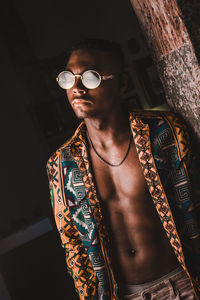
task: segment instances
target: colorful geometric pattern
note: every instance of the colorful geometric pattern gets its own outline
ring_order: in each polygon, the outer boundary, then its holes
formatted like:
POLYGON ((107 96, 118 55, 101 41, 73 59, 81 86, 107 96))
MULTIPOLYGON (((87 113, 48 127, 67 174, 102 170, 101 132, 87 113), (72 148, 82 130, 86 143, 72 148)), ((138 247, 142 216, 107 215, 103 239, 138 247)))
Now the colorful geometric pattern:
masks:
MULTIPOLYGON (((86 253, 84 246, 80 237, 80 234, 71 216, 69 207, 65 205, 65 201, 61 192, 62 186, 60 163, 57 158, 62 156, 59 149, 56 154, 58 154, 51 157, 47 165, 47 172, 49 177, 50 189, 50 194, 53 201, 52 201, 55 217, 56 224, 61 237, 62 245, 66 252, 66 261, 69 272, 74 279, 75 287, 81 299, 91 299, 92 295, 94 300, 95 298, 97 286, 97 279, 94 273, 93 267, 90 259, 86 253)), ((80 229, 82 224, 81 223, 79 227, 80 229)), ((73 193, 75 191, 69 191, 73 193)), ((75 219, 79 219, 76 216, 75 219)), ((83 226, 83 230, 85 229, 83 226)))
MULTIPOLYGON (((48 161, 47 167, 50 184, 50 193, 57 227, 60 234, 63 246, 66 250, 66 259, 69 271, 74 279, 76 289, 81 299, 88 299, 117 300, 117 286, 113 276, 108 234, 105 227, 100 205, 96 192, 89 161, 87 149, 86 125, 82 122, 71 140, 62 146, 48 161)), ((190 161, 190 146, 186 128, 177 116, 172 113, 148 112, 135 112, 130 115, 131 128, 142 169, 153 201, 171 245, 180 263, 190 277, 197 294, 199 289, 199 283, 200 267, 195 267, 200 265, 200 255, 194 252, 190 244, 190 240, 195 240, 199 246, 199 233, 194 213, 194 208, 191 200, 190 183, 188 177, 188 165, 190 161), (192 256, 192 260, 187 259, 192 256)))
POLYGON ((149 125, 145 124, 137 118, 133 116, 132 123, 132 130, 136 147, 141 165, 143 170, 144 176, 148 185, 151 196, 156 208, 168 237, 170 242, 181 265, 185 268, 185 265, 183 253, 179 237, 176 230, 175 224, 173 220, 172 214, 160 179, 158 173, 157 173, 155 164, 151 150, 150 138, 149 133, 149 125))

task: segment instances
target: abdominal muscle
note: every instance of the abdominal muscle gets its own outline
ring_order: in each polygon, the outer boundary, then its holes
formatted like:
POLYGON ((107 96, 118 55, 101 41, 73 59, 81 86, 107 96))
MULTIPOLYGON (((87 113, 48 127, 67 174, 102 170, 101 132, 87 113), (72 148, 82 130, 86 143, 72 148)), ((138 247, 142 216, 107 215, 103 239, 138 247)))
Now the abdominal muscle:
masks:
POLYGON ((140 284, 155 280, 163 276, 174 269, 178 267, 179 264, 177 260, 164 230, 149 195, 143 200, 146 204, 143 212, 139 212, 135 213, 131 204, 128 210, 122 208, 120 202, 121 201, 109 201, 109 207, 104 214, 107 227, 109 232, 112 252, 113 269, 116 280, 122 283, 133 284, 140 284))

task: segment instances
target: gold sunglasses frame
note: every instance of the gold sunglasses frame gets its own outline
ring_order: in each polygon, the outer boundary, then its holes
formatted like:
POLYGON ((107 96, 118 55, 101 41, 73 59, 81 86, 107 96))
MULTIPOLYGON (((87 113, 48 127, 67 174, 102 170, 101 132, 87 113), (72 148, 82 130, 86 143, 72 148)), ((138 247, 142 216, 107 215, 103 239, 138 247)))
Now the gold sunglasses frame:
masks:
POLYGON ((91 69, 85 71, 81 74, 74 74, 70 71, 64 71, 60 72, 56 78, 56 80, 58 84, 61 88, 66 90, 66 89, 62 87, 59 83, 59 76, 62 74, 67 72, 72 74, 74 77, 74 84, 73 83, 72 87, 71 87, 67 89, 71 89, 73 87, 75 83, 75 79, 76 77, 80 77, 81 79, 82 84, 88 89, 94 89, 98 87, 101 83, 102 80, 114 79, 112 78, 116 77, 112 74, 108 75, 102 75, 97 72, 98 71, 93 70, 89 70, 91 69), (83 77, 82 77, 84 73, 88 72, 90 71, 95 72, 99 77, 100 81, 98 86, 94 88, 88 88, 83 82, 83 77))

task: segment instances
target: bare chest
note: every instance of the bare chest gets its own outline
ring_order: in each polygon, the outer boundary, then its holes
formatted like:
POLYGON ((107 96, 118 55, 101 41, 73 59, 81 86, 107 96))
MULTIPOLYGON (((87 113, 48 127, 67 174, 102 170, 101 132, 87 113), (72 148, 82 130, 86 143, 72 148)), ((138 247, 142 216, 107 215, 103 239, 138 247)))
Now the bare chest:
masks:
MULTIPOLYGON (((101 201, 109 203, 111 201, 115 199, 117 203, 121 199, 138 197, 145 193, 147 189, 146 183, 136 150, 134 144, 133 144, 130 149, 129 153, 126 159, 121 166, 116 167, 108 166, 98 158, 94 152, 91 152, 92 163, 95 180, 96 185, 99 197, 100 197, 101 201)), ((109 155, 107 159, 109 162, 109 155)))
POLYGON ((112 227, 116 230, 123 231, 124 227, 129 228, 145 228, 146 226, 153 229, 160 226, 160 224, 158 216, 152 200, 150 196, 136 149, 133 143, 127 158, 121 166, 117 167, 112 167, 108 166, 96 157, 95 153, 91 153, 95 181, 98 197, 101 203, 101 204, 105 218, 110 225, 112 227))

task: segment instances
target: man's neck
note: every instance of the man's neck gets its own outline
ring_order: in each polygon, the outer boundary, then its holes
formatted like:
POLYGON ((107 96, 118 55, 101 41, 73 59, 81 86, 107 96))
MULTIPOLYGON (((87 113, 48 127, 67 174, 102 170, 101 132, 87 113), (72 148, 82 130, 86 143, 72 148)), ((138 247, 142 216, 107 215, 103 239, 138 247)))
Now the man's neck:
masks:
POLYGON ((89 118, 85 119, 86 126, 90 137, 94 144, 99 145, 99 146, 105 148, 109 147, 112 144, 119 144, 123 141, 129 138, 130 134, 129 116, 122 111, 121 110, 106 116, 97 118, 89 118))

